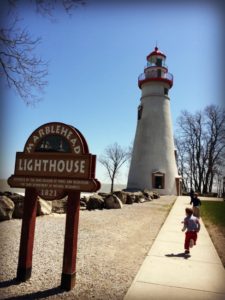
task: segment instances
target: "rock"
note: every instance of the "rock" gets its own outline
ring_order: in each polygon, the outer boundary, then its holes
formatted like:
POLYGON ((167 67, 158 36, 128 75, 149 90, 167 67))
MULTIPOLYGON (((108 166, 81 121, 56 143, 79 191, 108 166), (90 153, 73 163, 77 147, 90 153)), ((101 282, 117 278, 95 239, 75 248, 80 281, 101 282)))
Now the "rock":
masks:
POLYGON ((113 194, 117 196, 119 198, 123 204, 126 204, 127 200, 127 194, 129 194, 123 191, 115 191, 113 194))
POLYGON ((52 213, 55 213, 62 214, 66 213, 67 209, 67 197, 64 198, 59 200, 53 200, 52 203, 52 213))
POLYGON ((84 196, 80 198, 80 208, 84 209, 84 207, 85 209, 87 204, 88 198, 86 196, 84 196))
MULTIPOLYGON (((100 192, 98 193, 96 193, 104 199, 105 198, 109 195, 109 193, 101 192, 100 192)), ((111 193, 110 192, 110 194, 111 194, 111 193)))
POLYGON ((153 200, 154 199, 153 194, 153 192, 149 190, 145 189, 144 188, 143 194, 146 200, 149 201, 153 200))
POLYGON ((8 197, 4 196, 0 196, 0 221, 9 220, 13 217, 12 216, 14 209, 15 206, 12 200, 8 197))
POLYGON ((1 195, 4 195, 10 198, 11 195, 13 195, 13 193, 8 191, 3 191, 5 192, 1 192, 1 195))
POLYGON ((153 199, 157 199, 160 198, 160 197, 159 193, 158 193, 154 191, 153 194, 153 199))
POLYGON ((151 201, 151 200, 160 198, 160 197, 159 193, 155 191, 151 191, 146 189, 144 189, 143 193, 146 199, 147 200, 151 201))
POLYGON ((51 201, 47 201, 42 199, 38 197, 37 206, 37 216, 47 215, 51 214, 52 210, 52 203, 51 201))
POLYGON ((80 203, 80 209, 86 209, 86 202, 85 202, 81 200, 80 203))
POLYGON ((86 204, 88 202, 89 196, 88 197, 86 196, 82 196, 80 199, 80 201, 84 202, 86 204))
POLYGON ((86 205, 87 210, 102 209, 104 208, 104 202, 103 198, 100 195, 96 194, 92 194, 94 195, 90 196, 86 205))
POLYGON ((114 193, 113 195, 109 195, 109 196, 105 198, 104 203, 105 201, 105 208, 108 209, 121 209, 123 206, 122 202, 114 193))
POLYGON ((127 199, 126 204, 133 204, 135 201, 135 195, 132 193, 128 193, 127 195, 127 199))
POLYGON ((145 197, 141 197, 140 199, 139 197, 139 203, 143 203, 147 201, 146 200, 145 197))
POLYGON ((19 219, 23 218, 23 214, 24 200, 24 196, 15 193, 10 196, 11 199, 14 203, 15 207, 13 213, 13 218, 17 218, 19 219))
POLYGON ((140 191, 136 192, 133 193, 134 197, 134 202, 136 203, 140 203, 145 202, 145 198, 142 192, 140 191))

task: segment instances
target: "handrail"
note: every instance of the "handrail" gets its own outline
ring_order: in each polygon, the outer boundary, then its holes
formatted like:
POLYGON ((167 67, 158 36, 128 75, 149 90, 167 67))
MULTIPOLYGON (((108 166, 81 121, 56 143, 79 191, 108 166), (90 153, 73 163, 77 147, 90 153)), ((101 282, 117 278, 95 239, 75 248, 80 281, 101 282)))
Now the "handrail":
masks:
POLYGON ((139 75, 138 80, 139 81, 140 81, 153 78, 160 78, 165 79, 171 81, 173 81, 173 76, 172 74, 167 72, 167 73, 158 74, 157 72, 152 72, 150 73, 143 73, 139 75))
POLYGON ((157 62, 152 63, 154 62, 147 62, 146 68, 153 67, 160 67, 168 69, 167 65, 166 65, 163 61, 161 65, 156 63, 157 62))

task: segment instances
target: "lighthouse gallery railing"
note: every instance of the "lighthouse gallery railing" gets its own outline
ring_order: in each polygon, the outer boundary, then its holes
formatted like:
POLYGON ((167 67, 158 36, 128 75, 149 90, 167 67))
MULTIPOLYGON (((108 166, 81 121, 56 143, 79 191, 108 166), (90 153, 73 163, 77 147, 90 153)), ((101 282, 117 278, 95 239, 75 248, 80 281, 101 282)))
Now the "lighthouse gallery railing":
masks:
POLYGON ((151 72, 147 73, 143 73, 139 75, 138 80, 138 81, 142 81, 147 79, 156 78, 160 78, 168 80, 172 82, 173 82, 173 75, 170 73, 169 72, 165 73, 159 74, 156 72, 151 72))

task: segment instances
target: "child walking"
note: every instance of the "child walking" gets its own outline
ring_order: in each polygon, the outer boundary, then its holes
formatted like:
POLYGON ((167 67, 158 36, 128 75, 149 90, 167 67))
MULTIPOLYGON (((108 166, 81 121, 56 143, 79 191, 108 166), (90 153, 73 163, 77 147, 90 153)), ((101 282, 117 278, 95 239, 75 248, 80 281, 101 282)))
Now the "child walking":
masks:
POLYGON ((185 254, 189 254, 190 252, 190 248, 192 248, 194 244, 196 246, 197 234, 200 230, 200 225, 199 221, 197 217, 193 216, 193 210, 190 208, 185 208, 186 216, 183 222, 184 224, 182 231, 185 231, 186 229, 185 236, 185 243, 184 241, 185 254))
POLYGON ((193 205, 192 209, 193 207, 193 215, 197 217, 198 218, 200 218, 200 210, 201 202, 199 198, 198 197, 198 193, 194 193, 193 196, 194 197, 191 197, 190 205, 191 204, 193 205))

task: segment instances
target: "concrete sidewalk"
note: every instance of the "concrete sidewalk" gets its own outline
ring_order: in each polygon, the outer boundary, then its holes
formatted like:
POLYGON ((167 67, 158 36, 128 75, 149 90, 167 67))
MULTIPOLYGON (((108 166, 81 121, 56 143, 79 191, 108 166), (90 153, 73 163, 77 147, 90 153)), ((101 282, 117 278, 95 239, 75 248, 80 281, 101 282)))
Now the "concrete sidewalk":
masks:
POLYGON ((126 295, 123 300, 146 300, 151 299, 158 300, 162 299, 183 300, 189 299, 200 300, 225 300, 225 270, 206 229, 201 219, 201 230, 198 235, 197 245, 190 249, 190 256, 184 256, 184 232, 181 231, 183 224, 181 224, 185 216, 185 208, 189 207, 190 197, 179 196, 173 206, 169 214, 156 239, 142 265, 126 295))

